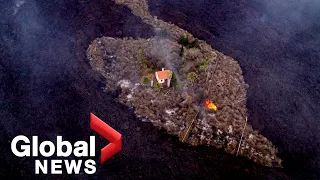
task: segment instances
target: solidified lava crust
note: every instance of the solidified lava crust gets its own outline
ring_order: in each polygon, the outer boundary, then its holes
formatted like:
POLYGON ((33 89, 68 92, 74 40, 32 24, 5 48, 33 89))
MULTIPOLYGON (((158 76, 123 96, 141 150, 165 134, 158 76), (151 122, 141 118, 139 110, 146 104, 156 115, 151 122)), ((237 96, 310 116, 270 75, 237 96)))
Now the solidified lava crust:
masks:
POLYGON ((150 16, 144 7, 141 1, 141 6, 135 3, 127 5, 133 9, 133 13, 139 16, 147 23, 154 27, 156 36, 148 39, 138 38, 118 38, 104 37, 94 40, 88 48, 87 55, 93 68, 106 78, 106 86, 105 91, 114 91, 120 87, 121 91, 118 100, 126 105, 135 109, 136 115, 142 119, 150 120, 156 127, 165 129, 168 133, 177 135, 181 141, 194 145, 208 145, 223 149, 228 153, 241 155, 262 165, 273 167, 282 167, 281 160, 277 155, 277 149, 269 140, 252 129, 250 125, 246 123, 247 118, 246 101, 246 85, 243 79, 241 68, 235 60, 213 49, 206 42, 196 39, 189 33, 172 24, 162 21, 150 16), (175 78, 170 87, 150 85, 150 81, 157 83, 152 74, 163 68, 171 70, 175 78), (204 105, 205 99, 211 99, 218 107, 217 111, 207 109, 204 105), (181 39, 197 43, 184 44, 181 39), (191 74, 195 75, 192 80, 191 74))

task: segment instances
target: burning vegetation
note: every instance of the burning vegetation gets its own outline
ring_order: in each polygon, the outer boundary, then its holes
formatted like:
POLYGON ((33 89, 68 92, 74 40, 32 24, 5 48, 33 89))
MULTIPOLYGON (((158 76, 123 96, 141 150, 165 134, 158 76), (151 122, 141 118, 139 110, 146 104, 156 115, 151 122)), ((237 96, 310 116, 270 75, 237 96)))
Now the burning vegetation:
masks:
POLYGON ((205 107, 212 110, 217 111, 217 106, 208 99, 205 101, 205 107))
POLYGON ((143 13, 139 10, 134 10, 136 14, 146 14, 141 18, 146 22, 154 26, 157 36, 149 39, 138 39, 128 38, 120 39, 108 37, 99 38, 93 41, 88 48, 87 55, 93 68, 102 74, 106 79, 105 91, 113 91, 120 90, 118 101, 135 109, 136 115, 142 119, 147 120, 157 127, 165 129, 168 133, 178 136, 181 141, 193 145, 208 145, 223 149, 232 154, 238 154, 265 166, 276 167, 281 167, 281 161, 277 156, 277 150, 271 142, 247 125, 246 92, 247 86, 243 79, 241 68, 235 60, 216 51, 203 41, 196 39, 189 33, 171 24, 150 17, 147 12, 143 13))

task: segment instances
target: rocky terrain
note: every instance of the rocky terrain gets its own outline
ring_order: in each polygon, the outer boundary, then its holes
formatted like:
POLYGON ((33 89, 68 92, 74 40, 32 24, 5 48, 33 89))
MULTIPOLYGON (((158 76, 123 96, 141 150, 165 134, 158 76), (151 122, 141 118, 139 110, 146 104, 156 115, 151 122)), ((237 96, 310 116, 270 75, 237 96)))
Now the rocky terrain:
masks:
MULTIPOLYGON (((1 82, 0 95, 1 103, 0 154, 0 179, 166 179, 290 179, 320 179, 315 174, 319 169, 311 169, 319 164, 316 158, 319 141, 317 127, 319 107, 317 84, 317 73, 319 68, 316 63, 310 62, 308 58, 318 61, 319 47, 315 45, 318 35, 317 26, 309 27, 284 43, 282 33, 286 28, 275 29, 266 23, 271 21, 268 14, 264 15, 252 8, 244 1, 187 1, 149 0, 149 8, 159 24, 168 24, 172 30, 182 31, 172 24, 165 22, 172 22, 189 31, 197 37, 207 41, 216 49, 235 58, 241 65, 246 83, 250 84, 247 95, 248 123, 279 147, 284 168, 271 168, 261 166, 241 156, 236 157, 210 146, 190 146, 179 142, 177 138, 157 129, 149 122, 140 121, 130 109, 114 100, 116 94, 103 92, 106 80, 90 66, 86 53, 89 44, 98 37, 112 37, 116 38, 131 37, 148 39, 155 35, 154 27, 148 19, 138 17, 139 9, 130 9, 121 4, 116 4, 110 0, 72 1, 54 0, 50 1, 30 0, 18 0, 1 2, 0 57, 1 82), (123 150, 98 169, 97 174, 88 176, 82 173, 78 175, 34 175, 34 158, 20 158, 13 155, 9 143, 15 136, 23 134, 28 136, 37 135, 43 140, 52 140, 61 135, 72 142, 85 139, 94 134, 97 138, 96 154, 100 154, 100 149, 106 145, 105 140, 90 130, 88 116, 91 111, 123 135, 123 150), (295 150, 288 153, 283 147, 295 150), (276 87, 290 88, 279 91, 276 87), (279 76, 285 77, 278 81, 274 82, 279 76), (278 69, 278 75, 273 71, 278 69), (266 69, 264 64, 271 68, 266 69), (287 97, 289 101, 281 97, 287 97)), ((317 23, 319 18, 306 18, 317 23)), ((271 20, 277 22, 278 16, 271 20)), ((304 26, 300 21, 299 25, 304 26)))
POLYGON ((247 106, 249 114, 248 122, 262 134, 272 141, 279 149, 279 155, 283 161, 284 170, 297 179, 320 179, 320 151, 319 147, 320 141, 320 123, 319 119, 320 113, 320 88, 319 60, 320 50, 319 21, 319 1, 274 1, 262 0, 197 1, 183 0, 179 1, 161 0, 148 0, 149 9, 152 15, 167 22, 171 22, 192 33, 195 37, 206 40, 213 48, 236 59, 242 68, 244 78, 249 87, 247 91, 247 106))
POLYGON ((106 78, 106 86, 105 91, 116 91, 120 86, 121 92, 118 100, 130 107, 135 108, 136 115, 142 119, 149 120, 156 126, 164 129, 171 134, 178 135, 181 141, 194 145, 210 145, 221 148, 230 153, 244 156, 260 164, 273 167, 281 167, 281 161, 277 156, 277 150, 272 143, 247 124, 246 91, 247 86, 244 81, 240 67, 234 59, 214 50, 203 41, 196 39, 189 33, 173 25, 149 16, 143 5, 140 12, 136 3, 129 4, 135 14, 141 16, 143 20, 155 28, 156 36, 148 39, 136 38, 125 38, 121 39, 108 37, 98 38, 88 48, 87 55, 93 68, 106 78), (175 77, 172 87, 150 87, 150 82, 143 82, 143 78, 149 74, 163 68, 172 70, 175 77), (218 107, 217 111, 210 110, 203 105, 206 99, 212 100, 218 107), (189 74, 195 73, 194 79, 190 79, 189 74))

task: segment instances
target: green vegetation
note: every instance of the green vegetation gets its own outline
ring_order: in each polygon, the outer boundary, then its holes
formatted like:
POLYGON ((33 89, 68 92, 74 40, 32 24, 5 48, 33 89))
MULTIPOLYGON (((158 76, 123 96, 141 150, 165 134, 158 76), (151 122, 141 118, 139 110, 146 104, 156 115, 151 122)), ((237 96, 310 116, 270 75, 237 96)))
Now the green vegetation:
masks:
POLYGON ((172 78, 173 72, 172 71, 168 71, 168 77, 171 78, 172 78))
POLYGON ((213 59, 208 56, 206 56, 206 58, 198 64, 198 67, 199 71, 207 71, 209 67, 210 63, 214 62, 213 61, 213 59))
POLYGON ((179 88, 179 86, 177 78, 175 74, 176 73, 172 73, 171 86, 175 88, 179 88))
POLYGON ((207 71, 209 66, 207 65, 209 64, 201 63, 199 66, 199 70, 202 71, 207 71))
POLYGON ((146 76, 142 76, 141 81, 142 84, 146 84, 150 83, 150 81, 149 77, 146 76))
POLYGON ((184 46, 187 46, 189 43, 188 35, 187 37, 183 36, 180 36, 178 40, 178 43, 184 46))
POLYGON ((214 62, 215 59, 217 55, 216 53, 212 53, 215 55, 211 55, 210 53, 205 53, 204 55, 206 60, 210 62, 214 62))
POLYGON ((199 40, 196 38, 195 40, 191 41, 190 42, 188 36, 180 36, 179 40, 178 38, 178 43, 185 47, 189 49, 190 48, 199 48, 199 40))
POLYGON ((154 89, 157 91, 160 91, 162 87, 162 84, 158 82, 157 81, 154 85, 154 89))
POLYGON ((196 81, 198 77, 197 73, 193 72, 191 72, 187 74, 187 79, 191 82, 195 82, 196 81))
POLYGON ((196 38, 195 40, 191 42, 189 48, 199 48, 199 40, 196 38))
POLYGON ((143 49, 139 49, 138 55, 138 59, 140 64, 141 69, 147 69, 148 65, 147 67, 147 59, 145 53, 143 49))

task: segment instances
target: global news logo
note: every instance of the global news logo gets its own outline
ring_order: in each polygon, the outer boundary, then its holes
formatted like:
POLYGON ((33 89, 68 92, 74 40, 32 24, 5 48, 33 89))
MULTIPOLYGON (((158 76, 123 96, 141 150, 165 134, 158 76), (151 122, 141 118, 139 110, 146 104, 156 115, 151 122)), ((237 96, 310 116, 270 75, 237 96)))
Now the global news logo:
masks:
MULTIPOLYGON (((44 141, 39 144, 39 140, 38 136, 32 136, 32 141, 27 137, 23 135, 17 135, 11 142, 11 149, 14 155, 18 157, 38 157, 40 156, 49 158, 54 155, 58 157, 68 157, 73 154, 73 156, 80 158, 85 158, 85 160, 79 159, 80 160, 59 159, 43 160, 35 159, 35 174, 63 174, 63 164, 65 168, 67 174, 79 174, 82 166, 83 170, 86 174, 94 174, 96 171, 96 162, 91 158, 95 157, 95 136, 90 136, 89 143, 85 141, 78 141, 73 144, 66 140, 63 140, 63 136, 57 136, 56 140, 56 144, 50 141, 44 141)), ((102 164, 122 149, 122 135, 91 113, 90 116, 90 128, 109 141, 110 143, 101 150, 100 164, 102 164)))

